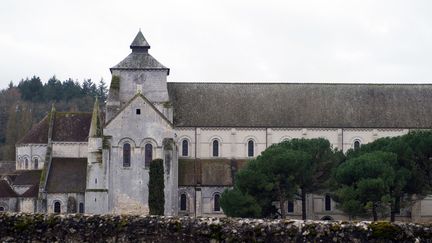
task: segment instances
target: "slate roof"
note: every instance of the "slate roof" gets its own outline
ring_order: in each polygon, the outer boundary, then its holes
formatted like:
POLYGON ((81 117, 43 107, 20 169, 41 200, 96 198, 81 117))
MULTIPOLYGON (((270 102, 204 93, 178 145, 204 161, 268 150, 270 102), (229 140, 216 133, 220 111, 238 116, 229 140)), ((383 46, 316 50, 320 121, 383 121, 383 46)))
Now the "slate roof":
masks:
POLYGON ((140 30, 137 34, 130 46, 131 49, 136 48, 150 48, 150 46, 149 44, 140 30))
POLYGON ((111 70, 125 69, 152 70, 163 70, 167 71, 168 76, 169 74, 169 69, 156 60, 155 58, 148 53, 148 49, 150 49, 150 46, 140 30, 134 39, 130 46, 132 52, 124 59, 119 63, 110 69, 111 70))
POLYGON ((56 117, 54 123, 54 127, 52 136, 52 140, 55 141, 83 142, 87 142, 88 138, 89 131, 91 123, 91 119, 92 113, 82 113, 60 112, 56 112, 56 117))
POLYGON ((3 180, 0 180, 0 198, 14 197, 18 196, 17 195, 13 189, 10 186, 7 181, 3 180))
POLYGON ((48 176, 47 187, 46 189, 48 193, 84 193, 86 185, 87 159, 85 158, 53 158, 51 163, 51 167, 48 176))
POLYGON ((41 171, 42 170, 20 170, 16 171, 16 175, 17 174, 13 182, 14 185, 38 185, 40 181, 41 171))
POLYGON ((197 126, 208 127, 313 127, 346 128, 354 127, 361 128, 432 128, 432 84, 328 84, 274 83, 171 83, 167 86, 174 109, 174 126, 191 127, 197 126))
POLYGON ((150 70, 165 70, 169 73, 169 69, 156 60, 153 56, 146 52, 132 52, 124 59, 119 63, 113 67, 112 66, 111 70, 122 69, 129 69, 150 70))
POLYGON ((232 186, 233 184, 235 173, 245 165, 246 160, 215 159, 179 159, 178 184, 180 186, 193 186, 197 185, 206 186, 232 186))
POLYGON ((46 144, 48 140, 49 119, 49 116, 47 115, 38 123, 31 128, 22 139, 18 141, 18 144, 27 144, 31 143, 36 144, 46 144))
POLYGON ((38 197, 39 190, 39 186, 38 184, 36 185, 31 186, 28 190, 21 195, 19 196, 22 197, 28 197, 26 198, 33 197, 38 197))
POLYGON ((15 172, 16 166, 15 161, 0 161, 0 175, 10 174, 11 173, 15 172))
MULTIPOLYGON (((54 123, 53 132, 52 137, 53 141, 80 142, 87 142, 91 121, 92 113, 80 112, 56 112, 54 123)), ((38 144, 47 144, 48 140, 49 120, 49 114, 43 118, 41 122, 32 127, 30 130, 17 144, 27 144, 31 143, 38 144)))

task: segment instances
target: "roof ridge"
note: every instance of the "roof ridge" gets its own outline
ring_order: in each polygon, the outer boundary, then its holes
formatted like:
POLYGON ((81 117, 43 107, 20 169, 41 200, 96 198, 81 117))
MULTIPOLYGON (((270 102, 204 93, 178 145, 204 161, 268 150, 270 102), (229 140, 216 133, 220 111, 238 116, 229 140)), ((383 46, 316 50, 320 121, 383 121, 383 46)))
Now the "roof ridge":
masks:
POLYGON ((181 84, 235 84, 248 85, 252 84, 257 85, 280 84, 295 85, 350 85, 399 85, 403 86, 410 85, 432 85, 432 81, 431 83, 336 83, 324 82, 320 83, 316 82, 317 83, 311 82, 278 82, 254 81, 240 82, 230 81, 219 81, 221 82, 213 81, 194 81, 196 82, 190 81, 169 81, 166 83, 181 84))

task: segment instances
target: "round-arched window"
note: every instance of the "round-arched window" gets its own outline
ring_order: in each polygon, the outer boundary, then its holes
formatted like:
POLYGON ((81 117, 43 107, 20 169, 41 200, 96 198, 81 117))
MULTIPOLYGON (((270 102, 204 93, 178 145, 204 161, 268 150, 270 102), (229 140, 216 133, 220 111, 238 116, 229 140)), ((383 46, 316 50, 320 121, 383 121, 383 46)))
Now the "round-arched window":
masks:
POLYGON ((217 140, 213 140, 212 147, 212 153, 213 157, 218 157, 219 155, 219 141, 217 140))
POLYGON ((215 194, 214 197, 214 210, 215 212, 219 212, 220 210, 220 194, 215 194))
POLYGON ((248 157, 253 157, 254 155, 254 142, 253 140, 249 140, 248 143, 248 157))
POLYGON ((187 207, 187 199, 186 194, 182 193, 184 194, 181 194, 180 199, 180 209, 181 211, 185 211, 187 207))
POLYGON ((129 143, 125 143, 123 146, 123 167, 130 167, 131 165, 131 145, 129 143))
POLYGON ((54 213, 61 213, 61 203, 59 201, 55 201, 57 202, 54 202, 54 213))
POLYGON ((360 148, 361 144, 360 140, 355 140, 353 144, 354 150, 356 150, 360 148))
POLYGON ((189 144, 187 139, 184 139, 182 142, 182 156, 189 156, 189 144))

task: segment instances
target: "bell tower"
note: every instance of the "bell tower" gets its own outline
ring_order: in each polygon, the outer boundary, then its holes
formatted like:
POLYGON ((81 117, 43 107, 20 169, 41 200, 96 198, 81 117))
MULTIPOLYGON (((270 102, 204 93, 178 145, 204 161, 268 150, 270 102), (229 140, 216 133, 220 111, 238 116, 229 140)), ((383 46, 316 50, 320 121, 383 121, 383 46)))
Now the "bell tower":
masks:
POLYGON ((163 107, 168 107, 169 99, 167 87, 167 77, 169 74, 169 69, 156 60, 154 57, 149 54, 150 45, 149 44, 140 30, 130 45, 131 53, 122 61, 110 69, 112 76, 107 103, 107 122, 128 102, 138 93, 142 94, 158 108, 170 120, 171 116, 169 111, 165 111, 163 107))

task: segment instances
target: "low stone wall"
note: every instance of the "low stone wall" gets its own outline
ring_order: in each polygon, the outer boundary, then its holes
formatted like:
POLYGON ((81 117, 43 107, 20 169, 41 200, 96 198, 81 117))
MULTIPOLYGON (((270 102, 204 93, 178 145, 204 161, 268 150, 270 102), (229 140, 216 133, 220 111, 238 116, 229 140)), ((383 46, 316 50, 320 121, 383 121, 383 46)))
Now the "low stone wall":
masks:
POLYGON ((100 215, 93 216, 89 215, 56 215, 0 213, 0 242, 89 242, 176 242, 180 241, 189 242, 320 242, 432 242, 432 225, 407 223, 369 222, 335 222, 313 221, 283 220, 261 220, 220 218, 208 218, 137 216, 100 215))

